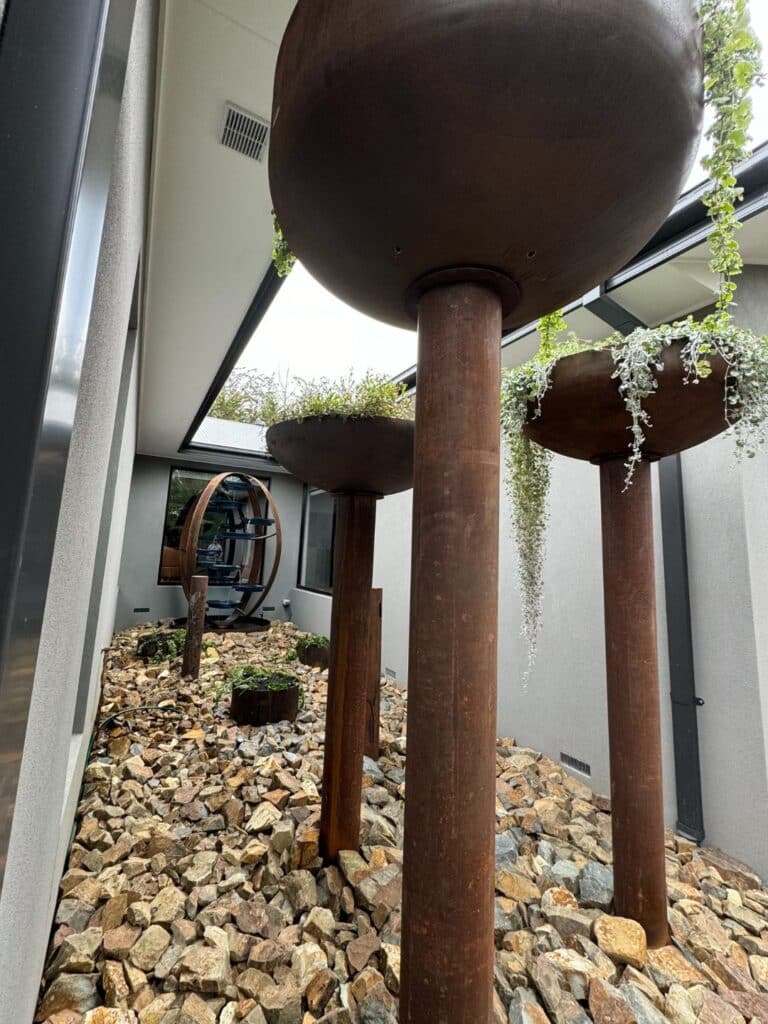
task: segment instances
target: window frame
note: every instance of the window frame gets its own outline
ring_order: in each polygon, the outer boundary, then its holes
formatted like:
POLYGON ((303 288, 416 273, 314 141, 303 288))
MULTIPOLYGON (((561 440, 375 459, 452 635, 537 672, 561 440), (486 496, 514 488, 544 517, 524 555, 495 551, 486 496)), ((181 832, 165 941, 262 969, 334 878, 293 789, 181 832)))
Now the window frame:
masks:
MULTIPOLYGON (((160 545, 157 566, 156 585, 163 587, 174 587, 183 588, 180 580, 166 580, 162 578, 163 552, 165 545, 165 532, 174 471, 184 471, 210 474, 210 478, 225 472, 232 474, 242 473, 258 478, 271 495, 272 476, 264 476, 245 468, 213 468, 209 465, 193 462, 186 463, 174 463, 169 466, 168 479, 161 528, 160 545)), ((264 568, 262 563, 262 578, 264 568)))

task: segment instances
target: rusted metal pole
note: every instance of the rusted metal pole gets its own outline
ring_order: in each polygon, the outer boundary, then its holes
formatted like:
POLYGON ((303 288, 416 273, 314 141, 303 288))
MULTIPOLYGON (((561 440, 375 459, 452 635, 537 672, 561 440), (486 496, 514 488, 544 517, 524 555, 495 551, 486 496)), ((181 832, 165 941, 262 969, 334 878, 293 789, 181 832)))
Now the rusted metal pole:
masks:
POLYGON ((424 294, 419 307, 419 346, 414 493, 402 944, 401 1024, 489 1024, 492 1018, 494 946, 493 936, 499 467, 499 417, 501 302, 494 292, 476 283, 438 287, 424 294))
POLYGON ((610 752, 615 908, 618 915, 634 919, 644 926, 649 946, 658 948, 668 943, 660 709, 658 669, 651 465, 643 460, 636 468, 631 488, 624 490, 626 471, 623 458, 603 462, 600 467, 602 519, 607 682, 610 752))
POLYGON ((382 588, 374 588, 371 593, 369 628, 369 666, 367 722, 365 755, 374 760, 378 759, 380 752, 380 711, 381 689, 382 592, 382 588))
POLYGON ((195 575, 191 577, 184 653, 182 667, 182 676, 197 679, 199 675, 207 602, 208 577, 204 575, 195 575))
POLYGON ((335 860, 340 850, 359 848, 362 784, 362 764, 366 740, 369 657, 368 643, 376 506, 377 496, 368 494, 340 494, 335 497, 336 514, 334 548, 333 592, 320 833, 321 852, 326 859, 335 860))

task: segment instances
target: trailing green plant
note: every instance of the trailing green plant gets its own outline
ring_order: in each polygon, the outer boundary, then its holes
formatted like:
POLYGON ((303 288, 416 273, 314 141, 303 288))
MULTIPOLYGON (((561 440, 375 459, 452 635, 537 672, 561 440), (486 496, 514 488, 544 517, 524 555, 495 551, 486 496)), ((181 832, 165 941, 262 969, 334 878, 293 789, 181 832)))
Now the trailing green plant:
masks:
POLYGON ((314 417, 333 416, 346 419, 377 417, 412 419, 414 414, 413 398, 407 396, 405 385, 394 382, 385 375, 370 371, 357 380, 351 371, 335 381, 327 378, 309 379, 261 374, 254 370, 242 369, 234 372, 211 409, 211 415, 270 426, 288 420, 302 420, 314 417))
POLYGON ((288 245, 281 227, 273 210, 272 213, 274 234, 273 241, 272 260, 279 277, 283 278, 287 277, 295 265, 297 258, 288 245))
POLYGON ((724 396, 726 422, 735 438, 738 455, 753 456, 768 434, 768 340, 734 324, 732 314, 738 278, 743 266, 736 233, 740 226, 735 210, 744 193, 737 185, 736 166, 749 154, 750 88, 761 80, 759 46, 749 24, 747 0, 700 0, 699 11, 703 42, 705 103, 713 118, 707 136, 712 149, 702 162, 711 180, 704 201, 712 225, 709 236, 711 270, 719 277, 716 310, 698 322, 691 318, 653 328, 639 328, 626 337, 618 333, 598 342, 583 341, 570 332, 560 309, 539 320, 540 348, 532 360, 504 374, 501 399, 501 422, 505 445, 506 479, 517 546, 522 608, 522 631, 528 643, 529 663, 533 662, 541 620, 543 563, 545 557, 551 454, 524 435, 524 422, 540 415, 556 364, 562 358, 589 350, 609 349, 614 362, 613 375, 630 419, 626 482, 629 487, 642 451, 650 421, 645 402, 658 386, 658 374, 663 371, 662 355, 665 347, 679 342, 685 382, 693 385, 710 374, 712 356, 721 356, 727 368, 724 396))

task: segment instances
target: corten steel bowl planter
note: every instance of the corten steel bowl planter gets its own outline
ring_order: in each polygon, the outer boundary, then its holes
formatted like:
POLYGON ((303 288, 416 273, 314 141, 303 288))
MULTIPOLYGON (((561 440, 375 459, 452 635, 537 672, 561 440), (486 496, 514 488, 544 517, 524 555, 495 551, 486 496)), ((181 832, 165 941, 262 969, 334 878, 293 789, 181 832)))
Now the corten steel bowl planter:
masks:
POLYGON ((401 492, 411 487, 413 473, 414 424, 411 420, 377 417, 344 418, 333 416, 322 416, 299 421, 286 421, 270 427, 265 438, 272 456, 297 478, 328 492, 385 495, 401 492))
POLYGON ((393 325, 411 327, 419 293, 447 268, 475 268, 471 278, 464 269, 444 275, 445 280, 484 280, 501 291, 506 327, 522 324, 579 296, 633 257, 662 223, 680 193, 696 149, 702 112, 702 61, 694 0, 388 0, 299 0, 282 42, 276 73, 269 164, 273 203, 288 243, 314 277, 349 304, 393 325))
MULTIPOLYGON (((541 416, 535 416, 532 409, 523 430, 529 439, 556 453, 578 459, 600 462, 610 458, 627 458, 631 420, 619 390, 619 380, 612 378, 616 366, 609 350, 581 352, 560 359, 554 368, 551 385, 541 402, 541 416)), ((652 422, 644 428, 643 457, 651 461, 683 451, 712 438, 726 429, 724 392, 727 368, 721 356, 710 357, 711 375, 694 382, 685 383, 686 374, 680 355, 683 342, 674 342, 662 352, 663 371, 656 374, 659 388, 642 403, 652 422)))
POLYGON ((556 453, 600 464, 607 691, 610 750, 615 906, 618 915, 638 920, 644 927, 650 947, 664 946, 668 940, 655 580, 653 512, 650 463, 700 444, 725 430, 726 364, 718 355, 710 357, 710 376, 687 383, 679 340, 662 350, 662 370, 656 372, 657 390, 642 402, 651 422, 643 425, 642 459, 634 466, 631 486, 626 486, 631 420, 620 391, 613 358, 609 350, 585 352, 562 358, 555 366, 550 387, 542 399, 539 417, 531 407, 524 430, 527 437, 556 453))
POLYGON ((281 690, 232 689, 231 698, 231 716, 238 724, 259 726, 282 721, 294 722, 299 711, 300 697, 299 685, 281 690))
MULTIPOLYGON (((329 860, 335 860, 341 850, 358 848, 360 839, 363 753, 377 742, 370 737, 370 711, 379 700, 379 673, 371 674, 371 660, 377 634, 373 620, 372 584, 377 500, 382 496, 404 491, 413 486, 414 424, 409 420, 380 417, 347 418, 327 416, 280 423, 269 428, 266 438, 270 453, 295 476, 335 496, 333 584, 320 836, 321 853, 329 860)), ((379 718, 374 715, 373 732, 379 718)))

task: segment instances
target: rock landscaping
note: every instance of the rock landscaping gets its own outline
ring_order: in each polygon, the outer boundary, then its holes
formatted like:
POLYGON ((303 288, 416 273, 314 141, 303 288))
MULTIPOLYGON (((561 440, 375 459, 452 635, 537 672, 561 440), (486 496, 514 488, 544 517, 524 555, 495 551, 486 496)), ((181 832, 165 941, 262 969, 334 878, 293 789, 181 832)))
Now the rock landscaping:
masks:
MULTIPOLYGON (((400 905, 407 696, 390 683, 382 684, 382 757, 365 761, 362 850, 342 852, 338 865, 324 865, 317 852, 326 673, 294 664, 305 685, 305 705, 295 722, 241 729, 228 718, 229 697, 221 688, 227 672, 239 664, 264 664, 289 655, 299 634, 291 624, 276 624, 268 634, 205 635, 208 647, 199 682, 182 681, 179 661, 145 664, 135 653, 141 629, 119 633, 106 657, 100 724, 85 775, 73 843, 61 889, 36 1021, 56 1024, 396 1024, 400 969, 400 905), (159 710, 130 710, 152 704, 159 710)), ((666 845, 672 945, 648 951, 642 927, 612 915, 610 803, 541 754, 500 738, 497 749, 496 995, 494 1024, 768 1024, 768 894, 753 871, 719 851, 703 849, 669 832, 666 845)))

